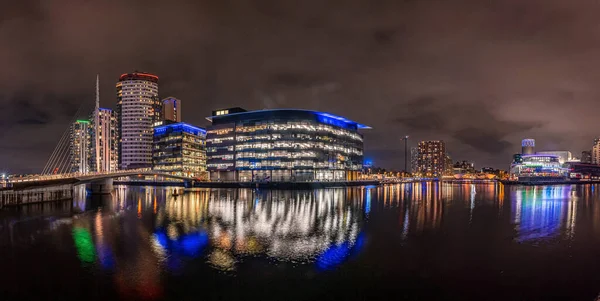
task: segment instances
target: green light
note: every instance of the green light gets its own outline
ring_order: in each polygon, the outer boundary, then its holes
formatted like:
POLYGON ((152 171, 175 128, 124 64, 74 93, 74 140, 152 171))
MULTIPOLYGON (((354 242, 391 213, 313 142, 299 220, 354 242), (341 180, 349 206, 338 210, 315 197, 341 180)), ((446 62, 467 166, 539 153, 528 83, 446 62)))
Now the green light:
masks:
POLYGON ((88 124, 91 122, 87 120, 76 120, 77 123, 84 123, 88 124))
POLYGON ((75 227, 72 232, 73 237, 77 251, 79 259, 84 263, 89 264, 94 262, 96 257, 95 250, 91 234, 86 228, 75 227))

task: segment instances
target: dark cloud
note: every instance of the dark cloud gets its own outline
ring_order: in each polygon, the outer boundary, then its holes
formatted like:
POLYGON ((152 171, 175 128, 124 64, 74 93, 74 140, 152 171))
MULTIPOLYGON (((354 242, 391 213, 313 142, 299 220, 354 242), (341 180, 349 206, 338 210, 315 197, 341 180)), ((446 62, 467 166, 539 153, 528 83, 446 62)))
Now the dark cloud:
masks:
POLYGON ((41 169, 81 102, 93 103, 95 76, 101 74, 101 106, 115 107, 115 82, 121 73, 140 70, 160 75, 160 96, 178 96, 183 102, 183 120, 200 125, 205 125, 204 117, 214 108, 240 106, 255 109, 270 107, 296 107, 328 111, 371 125, 374 129, 365 133, 367 155, 376 154, 375 162, 394 168, 403 167, 403 156, 393 155, 401 146, 398 137, 409 134, 413 145, 420 139, 444 139, 455 159, 475 160, 478 164, 504 167, 523 137, 537 138, 539 147, 568 149, 574 152, 589 148, 597 132, 595 111, 599 110, 600 88, 600 40, 597 13, 600 3, 586 0, 520 0, 490 1, 470 0, 428 1, 366 0, 328 1, 315 0, 295 1, 260 0, 216 1, 203 0, 89 1, 67 0, 44 1, 24 0, 3 4, 0 13, 0 114, 11 129, 3 133, 3 140, 30 147, 30 152, 15 152, 7 148, 0 151, 3 158, 13 158, 0 167, 16 171, 41 169), (25 108, 14 105, 25 101, 25 108), (22 137, 37 137, 34 142, 22 137))

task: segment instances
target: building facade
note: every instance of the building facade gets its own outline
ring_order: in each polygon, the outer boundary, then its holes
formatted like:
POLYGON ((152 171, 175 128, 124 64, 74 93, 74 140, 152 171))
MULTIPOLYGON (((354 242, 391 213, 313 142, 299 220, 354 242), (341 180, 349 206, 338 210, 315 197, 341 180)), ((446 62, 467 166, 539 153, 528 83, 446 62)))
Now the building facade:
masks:
POLYGON ((581 163, 590 164, 592 163, 592 152, 590 151, 582 151, 581 158, 581 163))
POLYGON ((530 155, 535 154, 535 140, 533 139, 523 139, 522 142, 522 149, 521 154, 523 154, 530 155))
POLYGON ((91 157, 91 143, 90 139, 91 127, 90 122, 86 120, 77 120, 71 125, 70 134, 70 164, 71 166, 70 171, 76 173, 87 173, 91 170, 89 165, 91 157))
POLYGON ((554 155, 558 157, 561 164, 563 164, 567 162, 569 162, 573 159, 572 155, 570 151, 539 151, 541 152, 536 152, 536 154, 543 155, 554 155))
POLYGON ((154 75, 146 73, 135 72, 121 75, 116 85, 117 91, 117 112, 119 143, 118 146, 118 160, 120 169, 129 169, 151 167, 152 163, 153 125, 156 121, 161 121, 162 109, 162 103, 158 97, 158 77, 154 75))
POLYGON ((213 180, 223 180, 257 182, 266 181, 338 181, 357 180, 363 163, 363 136, 357 131, 368 127, 342 117, 327 113, 305 110, 288 109, 252 111, 247 112, 239 108, 213 111, 213 116, 207 118, 213 123, 207 130, 207 167, 213 180))
POLYGON ((104 108, 99 108, 97 114, 97 120, 98 124, 92 132, 91 137, 92 150, 91 152, 90 171, 99 172, 110 172, 118 170, 118 125, 116 113, 112 110, 104 108))
POLYGON ((181 100, 173 97, 169 97, 162 100, 162 117, 164 121, 181 122, 181 100))
POLYGON ((418 171, 418 147, 411 147, 411 151, 410 149, 411 155, 411 172, 413 175, 417 173, 418 171))
POLYGON ((200 177, 204 175, 206 171, 206 152, 205 148, 206 138, 206 130, 202 128, 197 127, 184 123, 171 123, 154 128, 153 157, 153 169, 162 171, 181 176, 194 177, 200 177))
POLYGON ((437 177, 442 176, 445 170, 446 166, 446 152, 445 145, 444 141, 438 140, 433 141, 423 141, 419 142, 418 147, 417 172, 423 177, 437 177))
POLYGON ((549 180, 563 180, 567 175, 567 170, 559 161, 559 157, 555 155, 543 154, 517 154, 514 155, 510 170, 510 177, 515 180, 524 181, 549 180))
POLYGON ((600 165, 600 138, 596 138, 595 140, 594 138, 594 143, 592 149, 592 164, 595 164, 600 165))
POLYGON ((460 162, 456 161, 458 162, 454 163, 453 168, 455 174, 459 173, 462 174, 472 174, 476 173, 475 166, 476 165, 472 162, 464 161, 460 162))

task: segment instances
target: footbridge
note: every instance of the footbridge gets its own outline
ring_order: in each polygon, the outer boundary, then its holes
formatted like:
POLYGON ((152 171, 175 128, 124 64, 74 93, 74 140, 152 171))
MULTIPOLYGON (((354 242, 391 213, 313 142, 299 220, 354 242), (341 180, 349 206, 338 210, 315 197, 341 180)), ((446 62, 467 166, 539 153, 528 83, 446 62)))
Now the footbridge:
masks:
MULTIPOLYGON (((94 184, 102 185, 112 189, 112 180, 124 177, 132 177, 153 176, 157 178, 180 180, 189 183, 201 180, 196 178, 175 175, 150 169, 136 169, 134 170, 126 170, 110 172, 84 173, 71 173, 48 175, 36 175, 25 177, 12 178, 8 182, 8 186, 14 189, 20 189, 41 186, 46 186, 68 184, 91 184, 94 192, 94 184)), ((107 189, 101 189, 104 191, 107 189)))

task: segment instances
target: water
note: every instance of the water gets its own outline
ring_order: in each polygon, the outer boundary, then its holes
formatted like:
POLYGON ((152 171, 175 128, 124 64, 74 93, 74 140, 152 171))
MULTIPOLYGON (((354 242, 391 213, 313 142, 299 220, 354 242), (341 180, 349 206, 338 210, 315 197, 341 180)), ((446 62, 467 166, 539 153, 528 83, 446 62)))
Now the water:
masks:
POLYGON ((569 186, 507 187, 497 184, 460 184, 418 183, 385 186, 296 191, 233 189, 205 189, 174 196, 174 188, 118 187, 113 195, 85 199, 78 190, 74 201, 21 207, 0 211, 0 300, 336 300, 594 300, 600 291, 600 185, 569 186))

